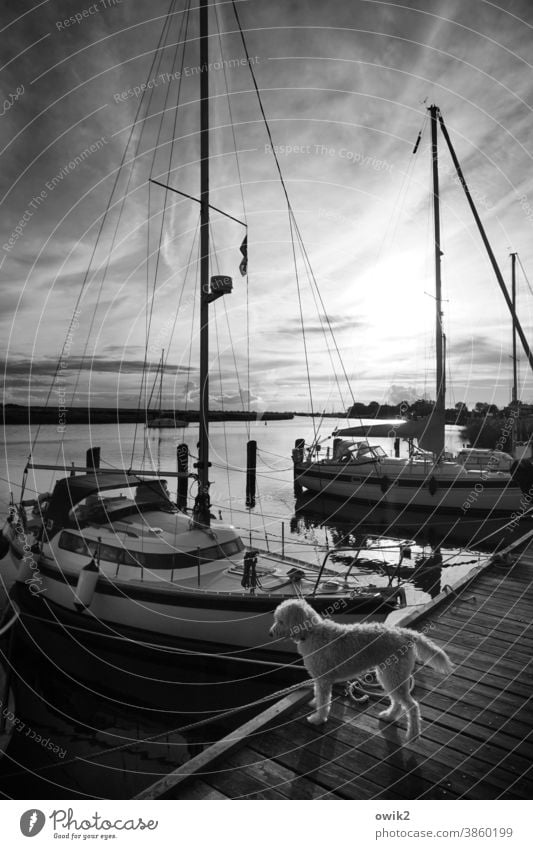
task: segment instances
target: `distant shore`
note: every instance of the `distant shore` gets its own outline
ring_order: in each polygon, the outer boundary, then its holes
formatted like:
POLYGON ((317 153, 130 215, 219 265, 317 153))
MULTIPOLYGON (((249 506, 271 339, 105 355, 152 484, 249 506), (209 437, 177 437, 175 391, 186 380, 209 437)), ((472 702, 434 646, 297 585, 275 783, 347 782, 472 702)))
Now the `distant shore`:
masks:
MULTIPOLYGON (((61 425, 145 423, 158 416, 194 423, 199 421, 199 410, 164 410, 156 412, 151 410, 124 408, 79 408, 73 407, 61 412, 61 425)), ((35 406, 27 407, 20 405, 8 404, 2 407, 3 425, 16 424, 51 424, 58 425, 59 421, 58 407, 48 407, 35 406)), ((294 413, 267 411, 263 412, 249 411, 229 411, 211 410, 209 416, 209 421, 266 421, 289 420, 294 418, 294 413)))

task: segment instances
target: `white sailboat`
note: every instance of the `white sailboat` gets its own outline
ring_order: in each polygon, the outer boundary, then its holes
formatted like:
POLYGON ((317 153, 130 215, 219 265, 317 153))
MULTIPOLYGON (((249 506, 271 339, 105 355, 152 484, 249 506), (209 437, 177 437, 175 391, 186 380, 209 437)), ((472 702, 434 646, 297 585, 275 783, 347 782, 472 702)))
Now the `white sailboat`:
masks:
POLYGON ((406 509, 446 513, 458 516, 466 514, 484 518, 508 517, 521 509, 522 492, 509 467, 513 458, 500 451, 465 452, 462 457, 451 459, 445 455, 445 344, 442 322, 439 180, 437 136, 439 124, 448 144, 456 169, 477 223, 517 330, 531 365, 533 357, 479 218, 438 107, 433 104, 429 109, 431 121, 431 143, 435 240, 436 362, 436 401, 431 415, 419 420, 355 425, 338 429, 333 434, 333 450, 325 455, 318 439, 307 447, 304 440, 297 440, 293 455, 295 483, 297 490, 301 488, 339 498, 345 501, 372 506, 387 506, 397 510, 406 509), (389 457, 380 445, 368 443, 368 437, 406 439, 410 445, 409 458, 389 457))
POLYGON ((140 687, 143 701, 160 704, 168 694, 164 683, 177 677, 186 657, 196 666, 213 661, 218 671, 229 665, 234 676, 236 667, 251 675, 248 662, 258 663, 260 671, 278 671, 296 660, 293 643, 270 641, 268 634, 274 608, 286 598, 307 597, 316 609, 351 624, 365 615, 380 619, 405 602, 404 590, 373 582, 352 568, 335 569, 326 557, 321 567, 246 546, 235 527, 212 518, 210 501, 209 420, 209 314, 211 302, 232 291, 228 278, 210 277, 209 108, 208 0, 200 0, 200 199, 200 407, 198 457, 195 476, 197 494, 191 515, 172 502, 165 482, 181 473, 127 468, 101 469, 90 451, 86 465, 71 468, 27 462, 19 501, 12 503, 2 538, 2 550, 18 568, 14 597, 21 611, 23 630, 37 640, 64 669, 70 664, 123 692, 140 687), (42 468, 62 472, 51 493, 43 493, 36 499, 24 499, 27 475, 42 468), (81 651, 82 661, 72 660, 81 651))

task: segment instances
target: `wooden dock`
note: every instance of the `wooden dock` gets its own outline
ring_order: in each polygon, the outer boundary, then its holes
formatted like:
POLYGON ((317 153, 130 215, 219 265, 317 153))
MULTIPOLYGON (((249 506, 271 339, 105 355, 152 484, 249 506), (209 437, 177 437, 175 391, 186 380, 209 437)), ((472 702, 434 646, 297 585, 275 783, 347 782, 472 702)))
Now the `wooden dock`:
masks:
POLYGON ((362 706, 337 691, 328 724, 318 729, 306 723, 307 699, 294 699, 291 712, 269 717, 269 726, 248 724, 242 730, 239 748, 213 750, 211 759, 205 755, 198 765, 180 766, 179 782, 168 780, 147 790, 150 798, 215 799, 529 799, 533 791, 533 707, 530 699, 533 689, 533 636, 531 624, 533 609, 533 545, 510 564, 491 563, 482 567, 459 588, 403 620, 402 624, 424 631, 446 649, 457 669, 445 679, 426 666, 418 668, 414 693, 421 705, 424 732, 417 742, 404 747, 405 719, 398 726, 384 723, 376 717, 384 704, 375 696, 362 706))

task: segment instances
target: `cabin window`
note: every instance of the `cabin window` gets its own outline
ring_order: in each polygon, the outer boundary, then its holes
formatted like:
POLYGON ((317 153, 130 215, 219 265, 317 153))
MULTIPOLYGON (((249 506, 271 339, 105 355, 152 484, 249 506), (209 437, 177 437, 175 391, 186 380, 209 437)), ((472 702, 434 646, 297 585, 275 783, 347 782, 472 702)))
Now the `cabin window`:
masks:
POLYGON ((59 542, 59 548, 79 554, 87 556, 91 553, 87 544, 83 537, 77 535, 69 532, 63 532, 60 537, 59 542))

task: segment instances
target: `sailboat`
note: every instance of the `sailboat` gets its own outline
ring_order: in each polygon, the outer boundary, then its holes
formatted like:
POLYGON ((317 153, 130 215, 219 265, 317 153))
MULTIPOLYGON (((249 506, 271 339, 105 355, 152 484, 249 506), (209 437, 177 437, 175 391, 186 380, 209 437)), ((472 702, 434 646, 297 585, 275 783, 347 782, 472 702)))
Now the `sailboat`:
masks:
POLYGON ((155 379, 156 383, 159 376, 159 414, 148 420, 145 427, 152 429, 159 428, 184 428, 188 426, 188 421, 177 419, 173 417, 163 416, 162 411, 163 382, 164 368, 164 350, 163 348, 160 360, 158 364, 158 368, 155 379))
POLYGON ((438 158, 438 131, 439 125, 447 143, 461 184, 464 190, 513 319, 513 326, 520 337, 532 368, 533 357, 479 217, 454 150, 440 109, 433 104, 430 108, 433 191, 435 271, 436 402, 431 414, 418 420, 402 420, 392 423, 363 424, 339 428, 333 434, 333 448, 324 455, 323 446, 317 438, 308 447, 303 439, 297 440, 293 452, 294 475, 296 494, 304 489, 340 498, 348 502, 370 506, 385 506, 399 510, 405 509, 492 518, 507 517, 520 510, 522 492, 510 469, 513 458, 500 451, 491 452, 489 457, 482 451, 485 468, 479 459, 472 464, 473 452, 464 452, 462 456, 451 460, 445 453, 445 339, 442 322, 440 210, 438 158), (407 458, 389 457, 379 443, 371 444, 367 437, 401 439, 409 441, 410 450, 407 458))
POLYGON ((172 502, 167 485, 169 477, 188 484, 187 472, 100 467, 98 455, 90 448, 85 465, 68 467, 36 463, 31 456, 24 471, 20 499, 12 502, 2 537, 2 547, 18 568, 13 598, 20 609, 23 629, 65 668, 70 665, 125 694, 140 688, 142 700, 160 705, 173 696, 167 682, 176 680, 187 657, 196 668, 212 661, 219 671, 228 667, 232 675, 250 675, 251 662, 263 673, 293 670, 297 658, 291 641, 272 641, 268 636, 273 612, 281 601, 297 597, 308 599, 317 610, 348 624, 367 616, 380 620, 406 601, 402 588, 371 583, 352 569, 333 567, 328 551, 321 565, 280 555, 246 544, 235 527, 213 518, 210 496, 209 421, 209 318, 211 302, 232 292, 229 277, 211 276, 209 114, 209 0, 199 0, 200 161, 200 406, 198 456, 193 480, 198 489, 191 514, 172 502), (28 475, 43 469, 62 472, 53 489, 34 498, 25 498, 28 475), (72 659, 81 651, 82 661, 72 659))

